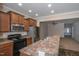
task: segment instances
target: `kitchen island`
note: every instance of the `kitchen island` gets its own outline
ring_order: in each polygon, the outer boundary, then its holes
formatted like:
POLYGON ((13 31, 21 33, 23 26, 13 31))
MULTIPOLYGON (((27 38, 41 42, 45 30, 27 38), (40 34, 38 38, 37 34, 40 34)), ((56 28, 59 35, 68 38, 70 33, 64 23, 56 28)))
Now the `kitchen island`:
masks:
POLYGON ((40 51, 44 52, 40 54, 40 55, 45 56, 43 55, 48 56, 57 56, 58 55, 59 45, 59 40, 60 40, 59 36, 54 36, 52 37, 47 38, 49 39, 39 40, 39 41, 28 46, 21 49, 20 50, 20 55, 23 56, 38 56, 39 54, 39 51, 42 52, 40 51))

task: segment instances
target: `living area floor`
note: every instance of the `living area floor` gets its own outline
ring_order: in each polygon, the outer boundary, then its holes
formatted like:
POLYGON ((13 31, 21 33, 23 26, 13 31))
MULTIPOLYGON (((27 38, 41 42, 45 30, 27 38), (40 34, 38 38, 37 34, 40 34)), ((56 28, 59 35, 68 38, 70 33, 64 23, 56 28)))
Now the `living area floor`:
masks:
POLYGON ((79 56, 79 42, 78 42, 75 40, 71 38, 63 38, 60 40, 60 44, 59 55, 62 56, 79 56))

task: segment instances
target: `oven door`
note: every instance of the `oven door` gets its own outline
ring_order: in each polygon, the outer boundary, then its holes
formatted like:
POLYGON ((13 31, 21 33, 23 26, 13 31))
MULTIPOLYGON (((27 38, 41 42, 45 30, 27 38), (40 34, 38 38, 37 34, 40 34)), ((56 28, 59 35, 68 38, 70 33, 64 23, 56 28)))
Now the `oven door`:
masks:
POLYGON ((14 44, 13 55, 20 55, 20 54, 19 50, 25 47, 26 46, 25 41, 26 40, 17 40, 19 41, 15 41, 14 44))
POLYGON ((26 46, 25 41, 23 40, 16 40, 18 41, 14 42, 14 50, 18 50, 26 46))

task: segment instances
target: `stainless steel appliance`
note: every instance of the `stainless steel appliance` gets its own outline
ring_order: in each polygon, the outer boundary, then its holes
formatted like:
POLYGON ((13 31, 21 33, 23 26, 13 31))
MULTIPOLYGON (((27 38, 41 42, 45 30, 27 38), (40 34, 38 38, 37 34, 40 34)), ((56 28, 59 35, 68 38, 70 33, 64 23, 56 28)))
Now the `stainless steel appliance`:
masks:
POLYGON ((28 35, 32 37, 32 42, 35 42, 39 40, 39 34, 38 33, 39 31, 37 27, 30 26, 29 29, 28 35))
POLYGON ((18 24, 11 24, 11 32, 23 32, 24 30, 24 25, 18 24))

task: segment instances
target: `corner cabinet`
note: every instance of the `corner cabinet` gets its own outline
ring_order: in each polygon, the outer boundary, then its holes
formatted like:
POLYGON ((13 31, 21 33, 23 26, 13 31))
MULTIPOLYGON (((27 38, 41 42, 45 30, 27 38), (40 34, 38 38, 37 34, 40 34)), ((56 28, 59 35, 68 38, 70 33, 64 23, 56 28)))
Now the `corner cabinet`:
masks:
POLYGON ((5 13, 0 11, 0 32, 9 32, 10 30, 10 21, 9 14, 5 13))

